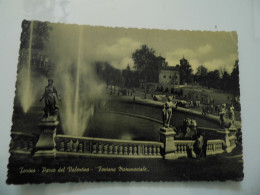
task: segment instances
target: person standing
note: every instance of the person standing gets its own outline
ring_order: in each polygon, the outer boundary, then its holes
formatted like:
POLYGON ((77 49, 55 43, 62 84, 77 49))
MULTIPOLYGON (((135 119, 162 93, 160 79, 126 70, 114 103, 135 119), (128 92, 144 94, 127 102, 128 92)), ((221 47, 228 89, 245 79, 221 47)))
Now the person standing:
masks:
POLYGON ((199 132, 197 135, 197 136, 196 140, 194 144, 194 151, 198 160, 199 159, 202 157, 203 153, 202 149, 203 149, 204 138, 203 137, 199 132))

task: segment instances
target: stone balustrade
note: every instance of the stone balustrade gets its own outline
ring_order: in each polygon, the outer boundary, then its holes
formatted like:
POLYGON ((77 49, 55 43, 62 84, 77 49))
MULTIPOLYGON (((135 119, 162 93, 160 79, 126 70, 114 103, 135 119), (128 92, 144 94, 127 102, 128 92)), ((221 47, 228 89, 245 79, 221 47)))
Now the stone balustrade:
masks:
POLYGON ((176 151, 175 152, 176 158, 183 157, 187 157, 190 151, 191 153, 193 150, 193 146, 195 141, 191 140, 175 140, 176 151))
POLYGON ((55 137, 56 147, 56 156, 74 155, 79 156, 96 156, 113 157, 136 158, 162 158, 161 151, 163 147, 163 143, 159 142, 145 141, 135 141, 125 140, 109 139, 95 138, 81 137, 62 135, 58 135, 55 137))
POLYGON ((37 137, 33 135, 24 133, 22 132, 12 132, 11 134, 12 140, 11 138, 10 148, 9 150, 11 154, 13 153, 17 154, 30 155, 32 152, 34 148, 35 144, 37 140, 37 137))
POLYGON ((224 142, 225 144, 224 140, 208 140, 207 144, 207 148, 206 153, 207 151, 207 155, 212 155, 222 153, 224 152, 224 142))
POLYGON ((227 153, 230 153, 236 146, 236 140, 237 140, 236 136, 227 129, 222 129, 222 130, 207 128, 203 127, 199 127, 201 128, 198 128, 198 132, 200 132, 204 137, 210 141, 219 140, 223 140, 224 145, 223 146, 223 147, 227 153))
MULTIPOLYGON (((183 157, 187 157, 190 155, 195 156, 193 149, 193 148, 195 141, 191 140, 175 140, 176 151, 175 152, 175 158, 183 157)), ((208 155, 212 155, 222 153, 224 152, 224 141, 222 140, 208 140, 207 143, 206 154, 208 155)))
MULTIPOLYGON (((133 141, 127 140, 109 139, 97 138, 83 137, 79 137, 67 135, 56 135, 54 139, 55 143, 55 152, 57 157, 76 156, 111 157, 134 158, 163 158, 164 144, 163 142, 145 141, 133 141)), ((14 132, 10 134, 12 138, 10 146, 10 153, 20 154, 25 155, 31 155, 35 149, 35 147, 37 140, 37 136, 20 132, 14 132)), ((207 141, 207 146, 206 151, 207 155, 213 155, 222 153, 225 151, 229 152, 233 150, 236 146, 236 136, 229 136, 225 139, 216 139, 207 141), (227 146, 227 140, 229 143, 227 146)), ((174 140, 174 144, 176 149, 171 154, 172 159, 176 159, 180 157, 188 157, 190 153, 193 157, 194 153, 193 150, 194 140, 174 140)), ((221 133, 219 137, 223 137, 221 133)))

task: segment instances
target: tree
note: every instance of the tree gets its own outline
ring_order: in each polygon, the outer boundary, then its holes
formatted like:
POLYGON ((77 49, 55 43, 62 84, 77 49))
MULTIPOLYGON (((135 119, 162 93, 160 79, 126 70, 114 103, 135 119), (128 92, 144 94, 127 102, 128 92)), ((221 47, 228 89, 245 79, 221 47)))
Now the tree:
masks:
POLYGON ((189 64, 188 60, 187 60, 183 58, 183 59, 180 60, 180 64, 179 68, 180 74, 180 81, 182 84, 187 83, 191 83, 193 79, 192 75, 192 71, 193 71, 190 64, 189 64))
POLYGON ((219 70, 216 70, 208 72, 207 77, 207 84, 208 88, 212 87, 213 88, 220 89, 220 74, 219 70))
POLYGON ((139 87, 139 75, 137 71, 135 71, 131 70, 130 66, 128 65, 126 69, 122 70, 122 76, 124 80, 124 86, 128 88, 139 87))
POLYGON ((160 68, 157 57, 155 55, 155 50, 151 48, 147 48, 149 47, 146 45, 142 45, 140 49, 138 49, 132 54, 132 58, 134 62, 134 68, 141 74, 139 74, 142 80, 143 78, 144 82, 158 82, 158 80, 159 68, 160 68))
POLYGON ((197 69, 197 73, 195 74, 202 77, 206 76, 208 71, 207 68, 202 65, 200 65, 197 69))
POLYGON ((122 75, 120 70, 113 67, 110 63, 106 62, 95 62, 96 72, 100 79, 105 81, 107 85, 115 85, 120 86, 122 83, 122 75))
POLYGON ((112 75, 113 76, 112 79, 112 84, 115 86, 122 86, 122 82, 123 82, 121 71, 118 69, 113 68, 112 75))
POLYGON ((42 49, 44 48, 44 44, 49 38, 49 31, 52 29, 47 22, 30 21, 24 20, 22 23, 22 28, 21 39, 20 48, 23 49, 28 49, 30 44, 30 38, 32 41, 32 48, 35 49, 42 49), (33 35, 32 36, 32 37, 29 36, 33 35), (32 29, 32 33, 31 31, 32 29))
POLYGON ((227 72, 228 71, 224 71, 223 76, 222 74, 221 85, 221 90, 222 88, 225 92, 226 91, 231 89, 230 76, 227 72))
POLYGON ((206 83, 207 75, 208 71, 207 68, 202 65, 200 65, 197 69, 196 76, 197 80, 201 85, 205 85, 206 83))
POLYGON ((240 61, 236 60, 233 70, 231 74, 230 79, 232 89, 235 94, 235 95, 239 95, 240 94, 239 83, 239 62, 240 61))
POLYGON ((131 78, 132 75, 130 74, 132 73, 129 65, 128 64, 127 68, 122 71, 122 75, 124 79, 124 81, 125 87, 130 88, 131 86, 131 81, 132 83, 131 78))

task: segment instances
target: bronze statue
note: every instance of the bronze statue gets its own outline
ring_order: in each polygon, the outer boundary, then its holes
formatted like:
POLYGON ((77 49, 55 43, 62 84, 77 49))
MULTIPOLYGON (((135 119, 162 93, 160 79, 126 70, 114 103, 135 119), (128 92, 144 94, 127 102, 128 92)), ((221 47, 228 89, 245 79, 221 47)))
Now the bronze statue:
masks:
POLYGON ((172 115, 172 111, 173 107, 172 99, 173 98, 169 97, 168 96, 167 101, 164 105, 162 112, 162 117, 163 127, 164 127, 168 128, 169 126, 172 115))
POLYGON ((43 110, 44 110, 44 117, 47 118, 50 116, 52 116, 56 115, 56 112, 58 108, 56 105, 56 98, 61 101, 58 95, 58 93, 56 89, 53 85, 53 81, 52 79, 48 79, 48 84, 45 88, 44 94, 40 100, 40 103, 44 98, 45 100, 45 106, 43 110), (55 94, 56 96, 55 98, 55 94))

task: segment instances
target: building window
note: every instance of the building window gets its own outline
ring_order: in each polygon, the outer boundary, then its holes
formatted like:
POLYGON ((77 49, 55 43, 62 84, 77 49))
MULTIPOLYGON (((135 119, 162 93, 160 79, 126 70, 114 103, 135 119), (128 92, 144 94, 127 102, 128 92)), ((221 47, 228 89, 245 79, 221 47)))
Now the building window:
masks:
POLYGON ((171 76, 169 76, 169 79, 171 79, 171 76))
POLYGON ((164 78, 166 78, 166 75, 164 75, 164 78))

